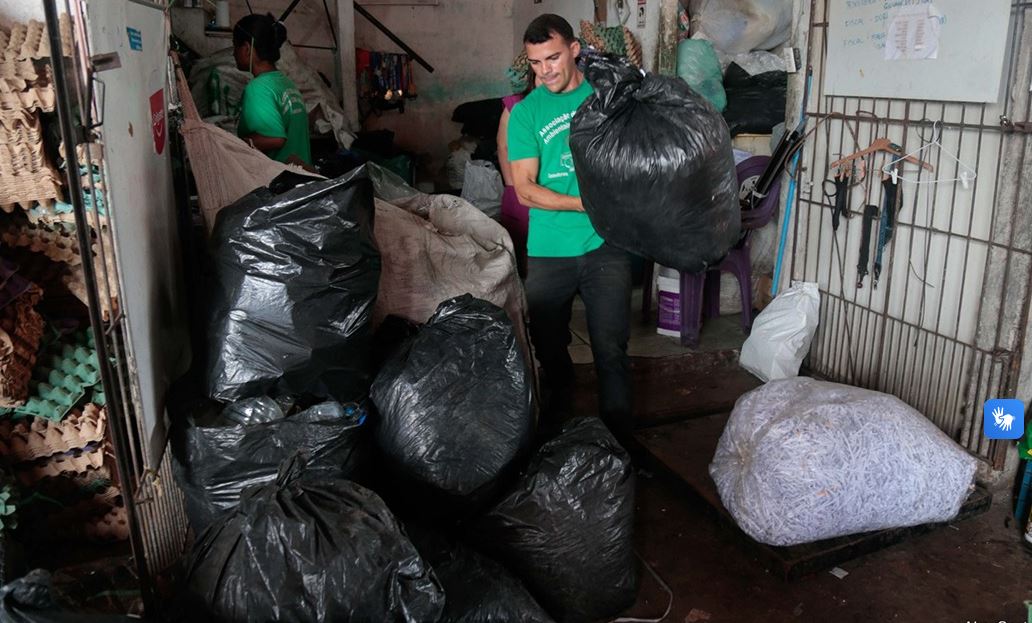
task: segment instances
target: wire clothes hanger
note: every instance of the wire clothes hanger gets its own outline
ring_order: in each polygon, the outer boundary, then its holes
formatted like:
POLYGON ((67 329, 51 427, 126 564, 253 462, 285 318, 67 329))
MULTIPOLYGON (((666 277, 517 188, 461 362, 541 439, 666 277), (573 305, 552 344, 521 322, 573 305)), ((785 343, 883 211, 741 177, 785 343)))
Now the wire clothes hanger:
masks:
POLYGON ((935 121, 932 126, 932 141, 926 142, 924 135, 919 133, 923 145, 916 150, 899 158, 894 159, 882 167, 883 173, 890 175, 894 184, 898 180, 913 184, 931 184, 953 182, 959 181, 964 189, 968 189, 977 176, 976 170, 961 161, 958 156, 944 147, 941 142, 942 134, 942 121, 935 121), (899 163, 916 157, 932 147, 938 147, 941 152, 957 163, 958 177, 950 178, 939 178, 924 180, 919 178, 905 177, 901 174, 899 163))
POLYGON ((900 157, 899 159, 916 164, 930 171, 934 171, 934 167, 926 162, 922 161, 911 155, 903 155, 902 147, 892 142, 887 138, 877 138, 870 146, 850 154, 842 158, 831 163, 828 168, 832 169, 839 168, 850 162, 877 152, 886 152, 900 157))

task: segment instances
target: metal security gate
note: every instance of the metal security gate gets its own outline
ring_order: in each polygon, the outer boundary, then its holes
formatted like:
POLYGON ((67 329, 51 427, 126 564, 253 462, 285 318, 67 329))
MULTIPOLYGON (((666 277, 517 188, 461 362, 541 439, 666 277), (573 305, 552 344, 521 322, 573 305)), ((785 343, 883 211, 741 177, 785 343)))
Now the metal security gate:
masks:
MULTIPOLYGON (((806 109, 809 129, 820 123, 802 149, 796 179, 799 190, 790 220, 784 274, 793 280, 817 281, 822 294, 820 326, 809 355, 809 366, 818 376, 894 394, 916 408, 959 443, 1002 468, 1005 445, 983 438, 982 403, 989 398, 1015 396, 1029 311, 1032 250, 1032 160, 1029 147, 1032 70, 1032 1, 1012 2, 1003 95, 999 104, 986 104, 836 96, 824 93, 829 4, 838 0, 810 1, 808 61, 813 73, 806 109), (887 161, 884 154, 867 158, 864 181, 852 188, 849 215, 833 233, 832 212, 823 181, 831 176, 828 164, 885 136, 909 153, 940 136, 942 146, 978 172, 971 184, 902 184, 902 199, 893 236, 884 250, 884 269, 876 288, 870 275, 857 287, 864 206, 882 204, 881 168, 887 161)), ((939 177, 958 178, 964 167, 936 148, 927 156, 939 177)), ((879 233, 876 219, 870 248, 873 260, 879 233)))

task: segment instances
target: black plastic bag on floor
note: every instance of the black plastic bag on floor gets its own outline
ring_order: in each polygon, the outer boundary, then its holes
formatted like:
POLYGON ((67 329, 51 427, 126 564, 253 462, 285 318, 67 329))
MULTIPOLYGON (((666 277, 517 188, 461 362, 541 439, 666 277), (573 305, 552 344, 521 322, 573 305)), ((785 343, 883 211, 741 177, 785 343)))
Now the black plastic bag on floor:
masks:
POLYGON ((337 622, 398 621, 421 623, 437 621, 444 606, 444 594, 430 566, 426 564, 378 495, 348 480, 313 478, 305 474, 301 460, 286 463, 275 483, 247 490, 238 508, 217 520, 199 539, 190 555, 186 584, 196 607, 224 622, 267 621, 290 622, 332 621, 337 622))
POLYGON ((86 614, 62 609, 53 596, 50 572, 42 569, 35 569, 24 576, 0 588, 0 622, 7 623, 125 623, 141 620, 135 617, 101 614, 86 614))
POLYGON ((741 221, 736 173, 728 130, 723 118, 709 103, 679 78, 645 74, 623 59, 589 57, 585 75, 596 91, 579 108, 571 123, 570 145, 585 210, 598 234, 609 243, 666 266, 696 273, 721 259, 738 240, 741 221))
POLYGON ((438 623, 554 623, 552 619, 527 590, 520 581, 501 565, 469 548, 422 527, 409 527, 408 533, 424 560, 432 566, 447 596, 445 607, 438 623))
POLYGON ((375 428, 379 447, 395 471, 418 487, 456 502, 467 501, 486 492, 527 448, 533 429, 532 380, 508 316, 501 308, 467 294, 442 302, 432 317, 383 366, 372 385, 371 396, 380 414, 375 428))
POLYGON ((590 621, 615 615, 634 604, 637 586, 637 568, 633 548, 635 477, 630 458, 598 417, 572 419, 559 436, 543 445, 512 492, 473 525, 471 536, 475 543, 518 575, 536 598, 558 620, 565 623, 590 621))
POLYGON ((770 134, 774 126, 785 122, 787 91, 787 73, 782 71, 767 72, 755 75, 751 75, 735 63, 731 63, 725 73, 724 84, 727 100, 727 106, 723 113, 732 136, 744 133, 770 134))
POLYGON ((209 331, 207 394, 218 401, 233 401, 274 391, 283 394, 310 394, 346 402, 364 399, 372 373, 369 362, 370 322, 379 283, 380 259, 373 237, 373 189, 363 166, 339 178, 307 183, 277 195, 265 187, 255 191, 219 212, 212 238, 215 279, 209 331))
POLYGON ((370 454, 371 439, 366 433, 364 412, 352 406, 345 407, 337 403, 327 402, 279 420, 249 425, 240 425, 220 417, 210 423, 187 422, 185 426, 174 427, 171 436, 175 476, 184 496, 187 515, 195 534, 199 534, 218 517, 238 504, 244 489, 273 482, 282 463, 300 451, 307 459, 307 474, 329 478, 354 478, 366 464, 370 454))

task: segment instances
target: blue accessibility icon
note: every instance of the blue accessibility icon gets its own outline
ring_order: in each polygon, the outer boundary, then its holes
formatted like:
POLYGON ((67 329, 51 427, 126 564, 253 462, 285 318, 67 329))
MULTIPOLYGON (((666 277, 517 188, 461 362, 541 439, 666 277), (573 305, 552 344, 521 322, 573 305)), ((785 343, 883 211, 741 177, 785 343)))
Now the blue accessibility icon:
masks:
POLYGON ((1022 437, 1025 429, 1024 422, 1024 405, 1022 401, 1014 399, 994 399, 984 402, 984 430, 986 439, 995 439, 1014 440, 1022 437))

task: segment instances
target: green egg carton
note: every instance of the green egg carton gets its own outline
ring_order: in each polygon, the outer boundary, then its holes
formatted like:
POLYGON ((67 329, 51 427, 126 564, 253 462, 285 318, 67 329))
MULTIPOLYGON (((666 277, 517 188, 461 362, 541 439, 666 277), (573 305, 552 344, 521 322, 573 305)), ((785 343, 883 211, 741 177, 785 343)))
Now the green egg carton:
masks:
POLYGON ((76 333, 62 341, 54 342, 47 346, 37 360, 30 383, 30 395, 25 405, 0 411, 0 415, 9 414, 16 419, 29 415, 59 421, 86 395, 87 391, 101 383, 99 364, 93 342, 91 330, 76 333))

